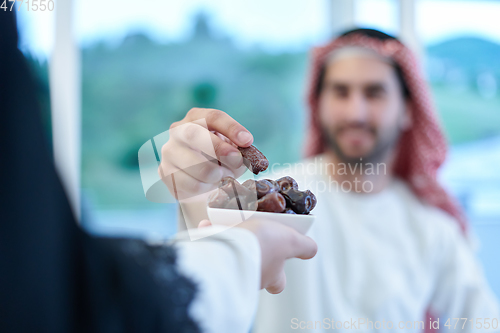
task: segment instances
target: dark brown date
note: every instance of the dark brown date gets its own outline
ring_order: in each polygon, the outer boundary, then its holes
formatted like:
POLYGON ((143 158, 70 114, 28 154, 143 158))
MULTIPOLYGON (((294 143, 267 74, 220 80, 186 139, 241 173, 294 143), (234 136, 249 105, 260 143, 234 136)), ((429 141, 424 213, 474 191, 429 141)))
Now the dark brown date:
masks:
POLYGON ((255 184, 257 194, 257 198, 259 199, 266 195, 270 193, 279 192, 279 188, 276 183, 274 183, 264 179, 265 180, 260 180, 256 181, 256 186, 255 184))
POLYGON ((248 199, 246 204, 247 210, 256 211, 258 208, 258 200, 254 199, 248 199))
POLYGON ((255 146, 251 145, 250 147, 244 148, 240 147, 238 148, 241 153, 243 157, 243 163, 256 175, 263 171, 267 170, 269 163, 267 159, 255 146))
POLYGON ((228 180, 225 184, 220 187, 220 189, 224 190, 226 192, 230 199, 235 198, 233 197, 238 196, 240 198, 248 198, 248 200, 257 199, 256 195, 255 190, 253 190, 249 189, 241 184, 236 180, 230 181, 232 180, 228 180))
POLYGON ((243 186, 250 190, 255 190, 255 185, 256 181, 252 179, 250 179, 246 180, 246 181, 242 183, 242 187, 243 186))
POLYGON ((270 179, 264 179, 266 180, 273 184, 275 187, 279 188, 279 184, 274 180, 270 179))
POLYGON ((220 189, 216 189, 213 193, 211 193, 208 199, 208 206, 212 208, 225 208, 230 199, 229 197, 225 191, 219 188, 220 189))
POLYGON ((314 209, 317 203, 317 199, 315 195, 310 190, 306 190, 305 193, 311 197, 311 202, 312 204, 310 210, 311 212, 314 209))
MULTIPOLYGON (((240 209, 238 204, 238 200, 235 197, 228 201, 228 202, 224 208, 229 209, 233 209, 238 210, 240 209)), ((243 208, 244 207, 240 208, 243 209, 243 208)), ((240 204, 241 206, 241 201, 240 204)))
POLYGON ((211 207, 214 208, 220 208, 233 209, 240 210, 240 206, 242 210, 249 210, 256 211, 258 206, 257 200, 255 199, 251 199, 247 197, 239 197, 237 198, 235 197, 230 200, 229 199, 224 207, 211 207))
POLYGON ((310 194, 311 192, 295 190, 296 189, 289 189, 289 190, 281 192, 286 200, 286 206, 290 208, 298 214, 309 214, 312 208, 315 203, 313 203, 313 199, 310 194))
POLYGON ((257 210, 261 211, 270 212, 274 212, 279 213, 284 212, 284 211, 286 207, 286 203, 285 199, 281 194, 277 192, 273 192, 266 195, 258 200, 257 203, 258 205, 257 210))
MULTIPOLYGON (((316 197, 310 190, 302 191, 298 190, 298 184, 292 177, 288 176, 283 177, 276 180, 268 179, 257 180, 250 179, 240 184, 235 178, 227 176, 221 179, 219 185, 219 189, 210 195, 208 202, 209 207, 214 208, 240 209, 247 210, 293 214, 309 214, 310 211, 315 208, 317 201, 316 197)), ((242 154, 245 165, 256 174, 265 170, 268 168, 269 162, 261 152, 253 146, 246 148, 238 148, 242 154)))
POLYGON ((293 178, 289 176, 284 176, 286 177, 279 178, 276 182, 279 186, 280 191, 286 191, 290 189, 291 188, 297 190, 298 190, 298 185, 296 181, 293 178))
POLYGON ((251 191, 256 192, 257 198, 259 199, 269 193, 278 192, 280 191, 278 184, 274 181, 266 179, 260 180, 255 181, 255 180, 250 179, 246 181, 245 181, 242 185, 251 191))

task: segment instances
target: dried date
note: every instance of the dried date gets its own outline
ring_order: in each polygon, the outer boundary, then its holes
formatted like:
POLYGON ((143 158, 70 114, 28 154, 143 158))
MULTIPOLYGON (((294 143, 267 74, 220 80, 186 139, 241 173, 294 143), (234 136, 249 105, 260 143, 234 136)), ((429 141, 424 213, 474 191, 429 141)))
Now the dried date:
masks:
POLYGON ((258 180, 260 181, 256 181, 256 186, 257 198, 259 199, 266 195, 270 193, 279 192, 279 188, 276 184, 271 182, 267 180, 258 180))
MULTIPOLYGON (((310 211, 315 208, 317 201, 316 196, 309 190, 299 191, 297 182, 291 176, 286 176, 276 180, 268 179, 256 180, 250 179, 241 184, 237 180, 232 177, 225 177, 220 181, 218 190, 209 197, 208 205, 213 208, 219 208, 236 209, 294 214, 309 214, 310 211)), ((268 168, 268 162, 264 155, 253 146, 246 148, 239 148, 244 158, 245 165, 252 170, 256 174, 268 168)))
POLYGON ((219 188, 220 189, 216 189, 213 193, 211 193, 208 199, 208 206, 212 208, 225 208, 227 204, 230 200, 230 198, 225 191, 219 188))
POLYGON ((297 190, 298 190, 298 186, 297 182, 293 178, 289 176, 285 176, 285 177, 280 178, 275 182, 278 184, 280 191, 286 191, 290 189, 291 188, 297 190))
POLYGON ((240 147, 238 148, 241 153, 243 157, 243 163, 256 175, 263 171, 267 170, 269 163, 267 159, 255 146, 251 145, 251 146, 244 148, 240 147))
MULTIPOLYGON (((313 203, 313 199, 310 192, 296 190, 292 188, 286 191, 283 191, 282 193, 286 201, 286 206, 290 208, 298 214, 309 214, 312 208, 315 203, 313 203)), ((314 199, 315 201, 315 196, 314 199)))
POLYGON ((269 193, 278 192, 280 191, 278 184, 274 181, 268 180, 269 179, 257 180, 257 181, 249 179, 242 184, 244 187, 256 193, 258 199, 262 198, 264 196, 269 193))
POLYGON ((225 191, 228 195, 230 199, 235 198, 233 197, 238 196, 240 198, 249 198, 249 200, 253 198, 257 199, 256 195, 254 190, 249 189, 241 184, 236 180, 232 179, 234 180, 227 180, 220 188, 225 191))
POLYGON ((314 209, 317 203, 317 199, 313 192, 309 191, 311 190, 306 190, 305 193, 311 197, 311 206, 310 211, 314 209))
POLYGON ((274 212, 279 213, 284 212, 284 211, 286 207, 286 203, 285 199, 281 194, 277 192, 273 192, 266 195, 258 200, 257 203, 258 205, 257 210, 261 211, 270 212, 274 212))

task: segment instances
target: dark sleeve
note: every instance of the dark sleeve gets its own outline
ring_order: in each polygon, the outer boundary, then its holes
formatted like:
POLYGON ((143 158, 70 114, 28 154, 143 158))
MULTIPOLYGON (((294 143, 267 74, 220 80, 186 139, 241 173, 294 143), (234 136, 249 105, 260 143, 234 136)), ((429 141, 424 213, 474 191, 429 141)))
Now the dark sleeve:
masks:
POLYGON ((84 249, 85 285, 86 294, 81 297, 86 303, 84 307, 90 311, 88 318, 92 318, 93 322, 88 332, 198 332, 198 326, 188 317, 188 307, 195 295, 196 285, 178 273, 176 267, 176 253, 172 247, 156 247, 150 246, 139 240, 115 239, 97 239, 86 236, 84 249))
POLYGON ((0 332, 7 332, 181 332, 199 332, 197 326, 188 316, 188 307, 196 292, 196 286, 177 272, 175 251, 170 247, 155 248, 137 240, 100 239, 87 235, 77 225, 46 145, 48 141, 43 131, 35 87, 23 56, 17 48, 17 34, 14 14, 0 11, 0 332))
POLYGON ((194 297, 196 289, 195 284, 178 273, 176 266, 176 253, 173 248, 164 246, 158 247, 150 246, 139 240, 115 239, 97 239, 86 236, 84 250, 84 263, 86 278, 84 279, 86 294, 81 297, 86 303, 85 308, 91 311, 87 317, 92 318, 93 322, 88 332, 199 332, 197 325, 188 317, 188 307, 194 297))

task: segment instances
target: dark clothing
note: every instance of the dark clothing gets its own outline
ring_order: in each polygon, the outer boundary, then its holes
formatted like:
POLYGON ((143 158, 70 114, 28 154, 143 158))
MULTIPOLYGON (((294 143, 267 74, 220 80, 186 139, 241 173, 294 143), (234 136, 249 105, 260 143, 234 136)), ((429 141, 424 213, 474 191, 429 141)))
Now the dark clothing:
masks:
POLYGON ((17 48, 17 32, 13 12, 0 11, 0 332, 51 332, 199 332, 198 326, 188 317, 187 309, 196 292, 195 284, 176 271, 176 252, 170 247, 152 247, 139 240, 100 239, 89 236, 78 227, 49 153, 43 133, 35 86, 23 55, 17 48))

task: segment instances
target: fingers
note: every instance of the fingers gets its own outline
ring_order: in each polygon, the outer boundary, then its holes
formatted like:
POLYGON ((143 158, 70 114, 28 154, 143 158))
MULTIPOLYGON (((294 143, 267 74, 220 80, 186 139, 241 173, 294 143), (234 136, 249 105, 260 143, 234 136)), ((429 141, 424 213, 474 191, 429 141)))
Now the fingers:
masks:
POLYGON ((293 257, 303 259, 311 259, 316 255, 317 251, 317 245, 315 241, 311 238, 307 236, 303 235, 299 233, 294 230, 291 242, 290 241, 291 247, 290 252, 291 258, 293 257))
POLYGON ((269 293, 274 294, 278 294, 282 292, 285 288, 286 284, 286 275, 284 269, 281 269, 281 270, 277 277, 277 280, 270 285, 266 287, 266 289, 269 293))
POLYGON ((219 182, 223 175, 229 173, 229 171, 224 171, 215 160, 210 161, 205 157, 189 148, 177 145, 169 145, 169 142, 164 146, 172 146, 164 151, 168 151, 168 155, 162 161, 162 165, 164 165, 164 171, 171 170, 181 170, 199 181, 206 183, 214 184, 219 182))
POLYGON ((196 195, 209 192, 218 186, 215 184, 204 183, 199 181, 186 173, 182 170, 176 170, 165 176, 162 170, 162 166, 160 166, 159 171, 163 181, 167 186, 172 194, 177 200, 181 200, 188 199, 196 195))
POLYGON ((198 224, 198 228, 202 228, 207 227, 212 225, 210 221, 208 220, 203 220, 198 224))
POLYGON ((224 141, 227 142, 237 148, 238 146, 230 140, 225 136, 222 134, 218 132, 212 131, 212 132, 224 141))
MULTIPOLYGON (((174 139, 175 143, 185 147, 188 147, 195 151, 201 152, 209 157, 221 160, 221 157, 224 157, 222 162, 230 167, 235 169, 240 167, 243 163, 242 156, 238 149, 218 136, 198 124, 192 123, 185 123, 187 124, 180 125, 170 130, 171 139, 174 139)), ((175 156, 175 160, 179 158, 179 154, 175 155, 170 151, 176 144, 166 145, 162 149, 162 156, 175 156)))
POLYGON ((276 294, 282 292, 286 284, 286 277, 284 271, 284 265, 286 260, 292 258, 309 259, 315 256, 317 249, 316 243, 309 237, 302 235, 294 229, 290 227, 274 221, 257 219, 251 219, 237 225, 237 227, 246 229, 252 232, 257 238, 260 244, 261 252, 261 287, 267 289, 269 293, 276 294))
POLYGON ((213 130, 222 134, 241 147, 249 147, 253 142, 253 137, 249 131, 226 113, 222 111, 214 109, 209 109, 193 108, 188 113, 186 117, 187 122, 201 119, 205 119, 209 130, 213 130))
MULTIPOLYGON (((230 170, 233 172, 233 175, 229 175, 231 176, 236 179, 237 179, 242 175, 248 170, 250 170, 244 165, 243 165, 237 169, 230 170)), ((222 163, 225 164, 224 162, 224 158, 222 158, 222 163)), ((223 177, 225 177, 224 175, 223 177)))

